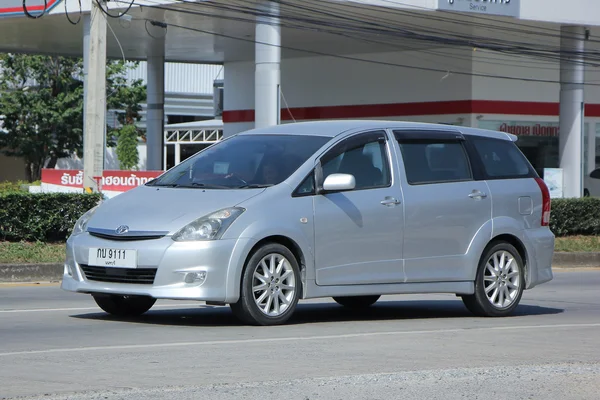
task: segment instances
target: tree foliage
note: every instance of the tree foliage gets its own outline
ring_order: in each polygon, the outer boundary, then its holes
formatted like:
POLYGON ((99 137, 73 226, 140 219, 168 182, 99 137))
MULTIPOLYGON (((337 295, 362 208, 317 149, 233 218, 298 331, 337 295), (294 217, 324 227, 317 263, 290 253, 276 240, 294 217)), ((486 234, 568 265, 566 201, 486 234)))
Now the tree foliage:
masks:
POLYGON ((139 161, 139 157, 137 149, 138 139, 138 132, 136 126, 132 124, 125 125, 119 130, 118 135, 117 147, 116 151, 120 166, 121 169, 128 170, 136 169, 139 161))
POLYGON ((138 138, 141 133, 134 124, 141 119, 141 113, 142 109, 140 104, 146 99, 146 87, 141 79, 128 82, 125 76, 127 69, 138 64, 125 63, 122 61, 117 61, 110 64, 107 69, 108 80, 107 87, 119 88, 110 91, 107 101, 108 108, 115 111, 117 116, 117 120, 120 126, 108 128, 109 145, 114 146, 114 139, 117 138, 117 155, 121 169, 130 170, 136 168, 139 160, 139 156, 137 148, 138 138))
POLYGON ((48 164, 52 167, 60 157, 67 157, 73 152, 82 150, 82 124, 83 82, 76 77, 82 75, 82 64, 80 60, 61 57, 54 57, 6 54, 0 56, 0 114, 0 120, 5 133, 0 135, 0 147, 6 155, 23 157, 26 163, 28 180, 39 179, 42 167, 48 164))
MULTIPOLYGON (((0 135, 0 151, 6 155, 22 157, 25 161, 27 176, 30 181, 40 179, 42 167, 54 168, 58 159, 75 153, 82 157, 83 134, 83 64, 81 59, 63 57, 16 54, 0 54, 0 121, 2 128, 0 135)), ((125 76, 127 70, 136 65, 120 61, 110 61, 107 66, 107 108, 118 110, 120 124, 131 124, 140 120, 141 102, 145 99, 146 91, 142 81, 128 82, 125 76)), ((114 127, 107 127, 107 141, 114 146, 114 138, 110 133, 114 127)))

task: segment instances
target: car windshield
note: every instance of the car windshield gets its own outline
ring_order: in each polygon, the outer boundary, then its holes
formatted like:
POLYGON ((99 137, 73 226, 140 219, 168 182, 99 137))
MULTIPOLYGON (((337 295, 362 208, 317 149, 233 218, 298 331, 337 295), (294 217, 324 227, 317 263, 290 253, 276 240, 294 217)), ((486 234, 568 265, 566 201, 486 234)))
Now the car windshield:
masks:
POLYGON ((265 187, 275 185, 286 179, 316 151, 330 139, 325 136, 283 135, 240 135, 215 144, 182 162, 155 180, 148 183, 149 186, 155 186, 220 189, 265 187))

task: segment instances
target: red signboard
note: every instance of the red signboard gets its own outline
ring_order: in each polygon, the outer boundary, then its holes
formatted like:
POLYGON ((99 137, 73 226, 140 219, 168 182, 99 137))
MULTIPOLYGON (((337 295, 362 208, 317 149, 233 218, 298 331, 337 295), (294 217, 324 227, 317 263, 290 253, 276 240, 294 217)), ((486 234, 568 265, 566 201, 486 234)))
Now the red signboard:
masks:
MULTIPOLYGON (((163 171, 133 171, 107 170, 103 172, 100 190, 107 191, 123 192, 144 184, 150 180, 157 177, 163 173, 163 171)), ((73 188, 83 188, 83 170, 43 169, 41 180, 43 184, 48 184, 73 188)))
POLYGON ((540 136, 559 137, 559 126, 552 124, 545 125, 539 124, 510 125, 504 122, 499 128, 500 131, 510 133, 519 136, 540 136))

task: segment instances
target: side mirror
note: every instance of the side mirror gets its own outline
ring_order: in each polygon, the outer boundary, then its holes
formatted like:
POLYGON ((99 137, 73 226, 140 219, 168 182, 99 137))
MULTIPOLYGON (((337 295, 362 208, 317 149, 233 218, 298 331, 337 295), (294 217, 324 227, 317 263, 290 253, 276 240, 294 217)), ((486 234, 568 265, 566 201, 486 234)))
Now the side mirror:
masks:
POLYGON ((346 174, 336 173, 328 176, 323 183, 323 190, 327 192, 351 190, 355 188, 356 184, 354 176, 350 174, 346 174))

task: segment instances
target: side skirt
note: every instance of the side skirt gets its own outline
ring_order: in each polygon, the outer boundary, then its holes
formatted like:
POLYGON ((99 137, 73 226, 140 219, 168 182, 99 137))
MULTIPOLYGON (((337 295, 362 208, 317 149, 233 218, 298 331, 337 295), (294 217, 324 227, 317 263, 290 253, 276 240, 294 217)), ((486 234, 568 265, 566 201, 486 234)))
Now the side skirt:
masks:
POLYGON ((463 294, 468 295, 474 293, 474 282, 470 281, 450 282, 403 283, 395 284, 344 285, 332 286, 317 286, 315 280, 310 280, 305 282, 304 299, 325 297, 346 296, 380 295, 391 294, 415 294, 442 293, 463 294))

